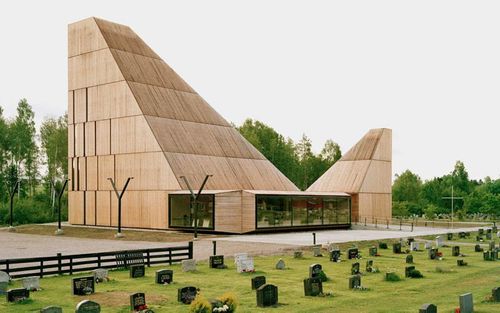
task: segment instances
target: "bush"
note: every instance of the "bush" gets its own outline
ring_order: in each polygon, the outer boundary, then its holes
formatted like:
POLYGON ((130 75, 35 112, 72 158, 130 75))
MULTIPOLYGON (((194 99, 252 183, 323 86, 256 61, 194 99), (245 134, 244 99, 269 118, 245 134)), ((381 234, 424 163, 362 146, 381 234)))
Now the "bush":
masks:
POLYGON ((416 270, 411 270, 409 273, 409 277, 414 278, 422 278, 424 277, 422 273, 419 271, 415 269, 416 270))
POLYGON ((387 274, 386 272, 385 280, 387 281, 396 282, 401 280, 400 276, 394 272, 388 272, 387 274))
POLYGON ((195 298, 191 303, 189 308, 189 312, 192 313, 211 313, 212 311, 212 307, 210 303, 206 298, 199 294, 195 297, 195 298))
POLYGON ((322 269, 319 273, 318 277, 320 278, 322 282, 325 282, 329 280, 328 276, 326 274, 322 269))
MULTIPOLYGON (((227 310, 221 312, 223 312, 232 313, 236 311, 236 309, 239 304, 237 297, 234 293, 230 292, 226 292, 221 296, 217 299, 220 301, 222 305, 221 304, 222 308, 225 304, 227 306, 227 310)), ((215 312, 215 307, 214 310, 215 312)))

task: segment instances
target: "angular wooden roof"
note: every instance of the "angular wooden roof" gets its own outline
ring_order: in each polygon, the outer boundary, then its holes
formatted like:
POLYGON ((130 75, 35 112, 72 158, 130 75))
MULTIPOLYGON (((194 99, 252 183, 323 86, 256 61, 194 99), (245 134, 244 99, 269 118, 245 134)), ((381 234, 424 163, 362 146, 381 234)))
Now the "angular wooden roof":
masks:
MULTIPOLYGON (((102 59, 77 60, 84 65, 78 66, 91 68, 95 63, 100 64, 92 77, 83 79, 74 71, 73 77, 69 77, 71 90, 92 85, 91 79, 98 84, 115 82, 124 80, 135 101, 128 101, 140 111, 160 147, 168 163, 182 189, 188 189, 179 176, 186 176, 190 181, 192 186, 199 186, 206 174, 214 174, 205 188, 214 190, 243 189, 287 190, 298 191, 297 187, 285 176, 201 97, 129 27, 96 18, 90 18, 76 23, 79 27, 68 27, 73 41, 69 46, 70 68, 76 62, 71 57, 95 50, 102 54, 102 59)), ((136 111, 135 107, 122 110, 136 111)))

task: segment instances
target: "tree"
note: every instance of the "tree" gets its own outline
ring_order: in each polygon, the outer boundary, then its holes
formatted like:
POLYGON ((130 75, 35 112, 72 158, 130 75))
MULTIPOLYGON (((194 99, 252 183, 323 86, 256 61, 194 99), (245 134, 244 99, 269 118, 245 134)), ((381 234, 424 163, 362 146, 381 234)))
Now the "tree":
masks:
POLYGON ((393 194, 393 204, 400 209, 402 213, 408 212, 410 214, 414 214, 421 215, 423 212, 423 208, 425 205, 422 199, 422 182, 419 176, 413 173, 409 170, 407 170, 400 175, 396 174, 396 178, 393 184, 392 190, 393 194), (401 205, 396 205, 401 202, 401 205))
POLYGON ((67 119, 66 114, 58 118, 48 118, 43 121, 40 130, 41 149, 44 155, 45 164, 47 165, 47 176, 51 179, 66 176, 68 163, 67 161, 68 151, 67 119))
POLYGON ((342 157, 342 155, 340 147, 337 143, 330 139, 328 139, 325 143, 320 155, 321 156, 323 160, 327 161, 330 165, 331 166, 342 157))

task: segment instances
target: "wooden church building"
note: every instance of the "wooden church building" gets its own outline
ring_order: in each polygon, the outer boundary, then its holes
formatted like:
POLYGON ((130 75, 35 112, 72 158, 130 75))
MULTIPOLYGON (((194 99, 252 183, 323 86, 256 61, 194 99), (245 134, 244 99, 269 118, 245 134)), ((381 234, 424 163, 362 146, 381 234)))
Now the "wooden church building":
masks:
POLYGON ((128 177, 133 177, 122 200, 122 227, 161 229, 193 229, 196 221, 200 230, 231 233, 243 233, 281 229, 326 228, 348 228, 354 220, 365 218, 391 218, 391 129, 372 129, 350 151, 306 191, 301 191, 220 115, 141 39, 129 27, 95 18, 90 18, 68 25, 68 90, 69 223, 83 225, 116 226, 118 222, 118 201, 109 179, 113 179, 120 190, 128 177), (207 174, 211 175, 198 202, 197 218, 194 217, 189 189, 184 180, 183 175, 194 190, 199 188, 207 174))

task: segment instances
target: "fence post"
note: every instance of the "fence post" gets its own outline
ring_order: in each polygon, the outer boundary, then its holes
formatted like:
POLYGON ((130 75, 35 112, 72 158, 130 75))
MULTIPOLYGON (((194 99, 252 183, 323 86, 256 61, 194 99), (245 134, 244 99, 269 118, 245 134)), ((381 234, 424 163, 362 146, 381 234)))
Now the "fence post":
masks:
POLYGON ((172 265, 172 251, 173 250, 169 249, 169 265, 172 265))
POLYGON ((414 226, 413 221, 411 224, 411 232, 413 232, 414 226))
POLYGON ((313 245, 316 245, 316 233, 313 232, 312 234, 313 238, 313 245))
POLYGON ((7 259, 6 262, 6 270, 7 274, 11 275, 10 274, 10 272, 9 259, 7 259))
POLYGON ((148 249, 147 254, 147 266, 150 267, 151 266, 150 261, 150 252, 148 249))
POLYGON ((62 264, 61 255, 62 257, 61 253, 57 253, 58 263, 58 275, 62 275, 62 264))
POLYGON ((99 255, 97 260, 98 262, 98 268, 102 267, 101 266, 101 256, 99 255))
POLYGON ((214 241, 212 241, 213 245, 213 255, 217 255, 217 243, 214 239, 214 241))
POLYGON ((402 230, 402 219, 400 219, 400 224, 399 227, 400 225, 400 230, 402 230))
POLYGON ((375 228, 378 228, 378 221, 379 220, 375 219, 375 228))
POLYGON ((40 278, 43 278, 43 265, 44 263, 42 259, 40 262, 40 278))
POLYGON ((386 223, 387 227, 385 228, 389 229, 389 221, 387 218, 386 223))
POLYGON ((74 274, 73 273, 73 257, 70 257, 70 275, 74 274))
POLYGON ((193 257, 193 243, 191 240, 188 244, 188 247, 189 259, 192 259, 193 257))
POLYGON ((364 226, 368 225, 366 223, 366 216, 364 219, 364 226))

